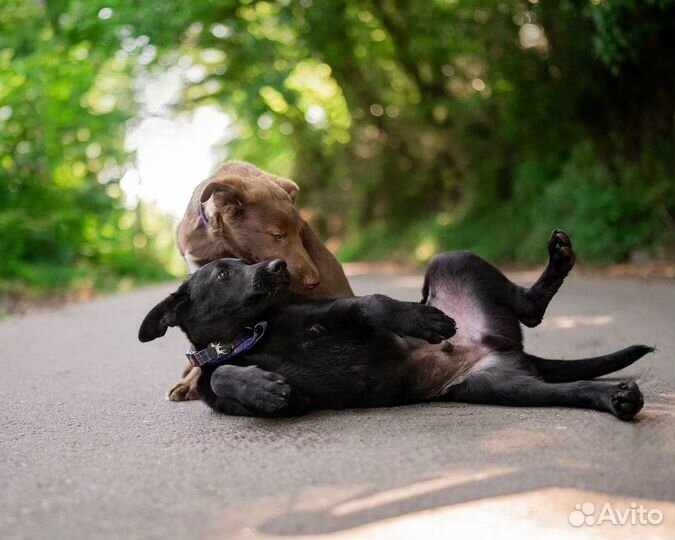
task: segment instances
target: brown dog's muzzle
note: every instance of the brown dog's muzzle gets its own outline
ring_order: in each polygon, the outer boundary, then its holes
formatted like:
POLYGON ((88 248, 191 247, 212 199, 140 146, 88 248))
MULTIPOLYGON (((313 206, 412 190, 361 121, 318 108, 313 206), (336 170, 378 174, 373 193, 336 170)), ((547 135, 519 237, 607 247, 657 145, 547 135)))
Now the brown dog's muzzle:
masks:
POLYGON ((318 271, 314 265, 310 263, 305 271, 301 273, 302 277, 302 281, 304 288, 310 290, 316 288, 320 283, 320 277, 318 271))
POLYGON ((320 281, 317 273, 317 277, 306 276, 303 280, 303 284, 305 288, 310 290, 316 288, 320 283, 320 281))
POLYGON ((308 257, 303 254, 294 253, 292 257, 288 257, 287 260, 290 272, 298 284, 302 284, 305 289, 311 290, 317 287, 321 282, 319 273, 316 267, 308 257))

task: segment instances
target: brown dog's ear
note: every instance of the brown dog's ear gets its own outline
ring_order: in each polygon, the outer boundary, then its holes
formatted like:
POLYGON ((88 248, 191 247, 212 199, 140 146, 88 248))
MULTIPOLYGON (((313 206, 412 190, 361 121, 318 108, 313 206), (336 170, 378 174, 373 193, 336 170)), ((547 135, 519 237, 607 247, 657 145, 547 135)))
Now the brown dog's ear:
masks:
POLYGON ((290 180, 283 178, 277 177, 273 177, 273 180, 283 189, 287 192, 292 202, 294 203, 298 194, 300 189, 296 183, 290 180))
POLYGON ((187 292, 182 287, 177 291, 155 306, 145 317, 139 329, 138 337, 141 342, 148 342, 164 335, 170 326, 176 326, 179 321, 179 313, 186 305, 189 299, 187 292))
POLYGON ((217 181, 211 182, 205 186, 200 196, 200 202, 203 206, 205 213, 209 218, 215 214, 229 207, 238 213, 242 210, 244 202, 244 187, 240 178, 235 176, 221 178, 217 181))

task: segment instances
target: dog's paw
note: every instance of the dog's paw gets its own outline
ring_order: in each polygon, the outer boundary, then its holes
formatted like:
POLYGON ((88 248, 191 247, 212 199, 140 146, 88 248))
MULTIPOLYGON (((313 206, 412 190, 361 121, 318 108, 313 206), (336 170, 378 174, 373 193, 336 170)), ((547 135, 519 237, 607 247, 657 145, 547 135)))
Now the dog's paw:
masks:
POLYGON ((169 390, 166 396, 168 400, 177 402, 195 400, 199 400, 200 398, 196 381, 190 380, 189 381, 181 380, 169 390))
POLYGON ((291 391, 290 387, 283 376, 270 372, 264 372, 263 376, 253 384, 245 388, 246 404, 260 411, 271 413, 282 409, 287 406, 291 391))
POLYGON ((575 263, 576 257, 570 238, 562 229, 555 229, 551 234, 548 240, 549 264, 559 273, 568 273, 573 267, 575 263))
POLYGON ((644 404, 644 398, 637 384, 633 381, 625 381, 615 386, 611 391, 609 404, 610 412, 620 419, 626 421, 631 420, 642 408, 644 404))
POLYGON ((418 305, 419 312, 414 327, 409 330, 408 335, 422 339, 430 343, 436 344, 453 336, 456 332, 456 326, 455 321, 440 310, 432 306, 424 305, 418 305))
POLYGON ((291 391, 290 387, 283 376, 276 373, 263 370, 256 366, 248 366, 244 367, 229 365, 225 365, 217 368, 211 375, 210 384, 213 391, 218 397, 236 400, 246 407, 264 413, 272 413, 287 406, 291 391))

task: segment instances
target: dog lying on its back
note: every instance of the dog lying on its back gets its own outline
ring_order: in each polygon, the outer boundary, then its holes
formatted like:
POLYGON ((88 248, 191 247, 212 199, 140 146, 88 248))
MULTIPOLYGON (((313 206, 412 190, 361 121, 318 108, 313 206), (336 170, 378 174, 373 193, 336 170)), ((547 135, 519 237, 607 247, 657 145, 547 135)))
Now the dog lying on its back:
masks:
POLYGON ((290 281, 285 263, 279 260, 251 265, 239 260, 224 259, 210 263, 189 277, 178 290, 152 309, 139 328, 139 340, 148 341, 164 335, 169 326, 179 326, 206 361, 198 385, 203 398, 213 409, 229 414, 271 416, 298 415, 313 409, 390 406, 433 400, 446 400, 521 406, 565 406, 589 408, 610 412, 622 420, 630 420, 643 406, 643 397, 634 381, 616 383, 589 380, 627 366, 653 349, 638 345, 605 356, 573 361, 541 359, 523 352, 520 322, 533 327, 541 321, 545 310, 575 262, 575 256, 568 235, 556 229, 549 240, 549 263, 539 280, 528 289, 517 286, 487 262, 468 252, 446 253, 435 257, 426 273, 422 304, 396 301, 381 295, 280 305, 290 281), (242 329, 256 325, 259 331, 255 337, 242 340, 253 347, 235 356, 230 350, 240 350, 242 329), (457 329, 449 314, 459 321, 457 329))
MULTIPOLYGON (((300 188, 292 181, 267 173, 247 162, 233 161, 222 165, 213 175, 197 185, 176 232, 178 247, 191 272, 212 261, 227 257, 237 258, 257 262, 280 258, 285 260, 292 278, 290 288, 292 297, 311 299, 352 297, 353 293, 340 265, 293 207, 300 188)), ((168 398, 173 401, 198 399, 197 381, 200 373, 199 368, 188 365, 181 380, 168 391, 168 398)))

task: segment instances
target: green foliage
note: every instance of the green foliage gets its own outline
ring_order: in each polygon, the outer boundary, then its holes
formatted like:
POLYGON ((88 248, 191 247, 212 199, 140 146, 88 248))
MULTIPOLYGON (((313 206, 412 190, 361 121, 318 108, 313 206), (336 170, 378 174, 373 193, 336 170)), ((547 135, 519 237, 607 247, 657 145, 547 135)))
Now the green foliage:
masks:
MULTIPOLYGON (((465 219, 474 225, 468 229, 463 222, 447 227, 431 226, 426 238, 432 238, 437 248, 453 248, 473 249, 493 260, 541 261, 545 254, 542 241, 553 228, 561 227, 570 232, 585 260, 606 263, 625 260, 634 252, 646 252, 652 257, 658 257, 672 241, 672 225, 663 203, 673 196, 673 184, 651 182, 648 167, 633 165, 611 169, 600 164, 594 147, 588 143, 581 143, 574 147, 568 159, 563 163, 560 173, 544 186, 540 181, 547 167, 533 160, 521 164, 516 172, 515 183, 519 188, 510 199, 497 206, 491 206, 465 219), (501 241, 513 237, 517 242, 501 241)), ((667 156, 652 152, 644 159, 649 162, 665 161, 667 156)))
POLYGON ((133 276, 144 281, 168 277, 155 242, 147 238, 134 215, 124 208, 118 181, 122 167, 128 157, 123 148, 125 122, 133 112, 129 90, 131 75, 124 66, 111 64, 110 57, 87 40, 71 42, 51 23, 49 13, 38 2, 9 2, 0 3, 0 197, 0 280, 3 290, 21 289, 28 284, 41 290, 110 285, 121 277, 133 276))
POLYGON ((175 112, 213 104, 230 114, 235 130, 226 150, 230 158, 247 159, 276 173, 292 176, 302 187, 300 204, 324 238, 340 239, 342 259, 400 257, 424 262, 439 249, 470 248, 494 259, 541 261, 541 240, 555 225, 569 228, 587 259, 605 262, 626 260, 637 251, 672 257, 675 229, 673 126, 674 76, 673 0, 561 0, 557 2, 470 0, 407 0, 191 1, 0 0, 0 280, 61 286, 108 275, 102 282, 135 275, 147 280, 166 276, 171 247, 171 226, 150 208, 128 209, 118 181, 134 158, 123 145, 127 128, 140 117, 135 84, 175 69, 183 75, 183 90, 175 112), (187 73, 197 65, 199 76, 187 73))

